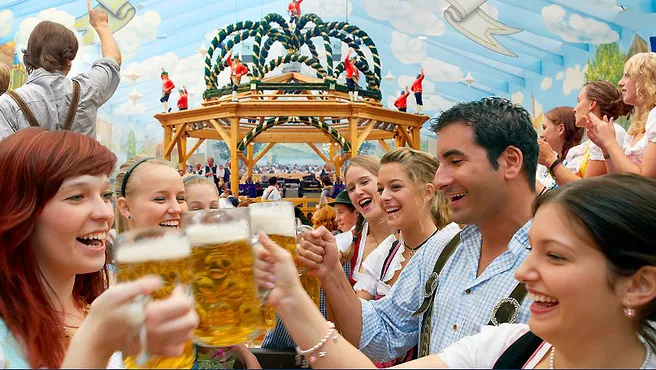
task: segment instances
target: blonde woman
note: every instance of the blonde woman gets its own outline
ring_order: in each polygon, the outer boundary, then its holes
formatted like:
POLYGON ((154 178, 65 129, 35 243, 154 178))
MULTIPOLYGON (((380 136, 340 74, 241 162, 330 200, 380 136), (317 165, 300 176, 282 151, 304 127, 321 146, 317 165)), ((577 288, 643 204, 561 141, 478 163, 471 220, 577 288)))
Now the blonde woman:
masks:
MULTIPOLYGON (((116 230, 120 233, 131 229, 147 227, 179 228, 181 216, 187 209, 183 180, 171 163, 157 158, 138 156, 121 165, 116 179, 114 192, 117 199, 116 230)), ((156 368, 192 368, 196 362, 196 352, 194 346, 189 343, 182 357, 172 358, 164 358, 154 364, 149 364, 156 368)))
MULTIPOLYGON (((354 288, 369 299, 380 299, 388 293, 405 267, 425 243, 434 236, 436 232, 450 223, 450 213, 445 195, 440 191, 436 191, 433 180, 440 162, 435 157, 427 153, 407 148, 399 148, 389 152, 382 157, 377 186, 380 194, 379 207, 387 212, 387 225, 400 231, 399 239, 390 236, 369 255, 363 263, 364 273, 354 288)), ((412 359, 412 350, 403 356, 391 361, 375 364, 379 367, 387 367, 412 359)))
POLYGON ((183 177, 187 207, 189 211, 212 209, 219 209, 219 194, 216 186, 211 180, 203 176, 195 175, 183 177))
POLYGON ((587 125, 589 138, 602 149, 608 173, 628 172, 656 178, 656 108, 656 53, 638 53, 629 59, 625 65, 623 78, 619 82, 624 103, 634 106, 634 112, 631 118, 631 123, 622 147, 616 142, 612 119, 605 118, 601 119, 590 113, 587 125))

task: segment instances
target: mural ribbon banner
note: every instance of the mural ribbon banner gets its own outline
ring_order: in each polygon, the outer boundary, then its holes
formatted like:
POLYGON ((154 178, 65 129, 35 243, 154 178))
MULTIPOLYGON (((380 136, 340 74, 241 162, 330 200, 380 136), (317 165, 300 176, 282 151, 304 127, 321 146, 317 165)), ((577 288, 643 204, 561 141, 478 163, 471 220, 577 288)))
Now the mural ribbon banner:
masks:
POLYGON ((445 0, 451 5, 444 11, 444 16, 447 22, 459 32, 473 41, 495 52, 508 56, 517 57, 517 55, 501 44, 495 37, 495 35, 508 35, 521 32, 523 30, 503 24, 491 17, 480 8, 488 0, 445 0))
MULTIPOLYGON (((108 22, 110 30, 114 33, 122 28, 130 22, 135 15, 136 11, 130 0, 98 0, 98 5, 93 8, 105 11, 108 15, 108 22)), ((95 38, 93 30, 89 22, 89 17, 88 13, 77 18, 74 27, 80 31, 85 32, 82 41, 84 45, 89 45, 93 43, 95 38)))

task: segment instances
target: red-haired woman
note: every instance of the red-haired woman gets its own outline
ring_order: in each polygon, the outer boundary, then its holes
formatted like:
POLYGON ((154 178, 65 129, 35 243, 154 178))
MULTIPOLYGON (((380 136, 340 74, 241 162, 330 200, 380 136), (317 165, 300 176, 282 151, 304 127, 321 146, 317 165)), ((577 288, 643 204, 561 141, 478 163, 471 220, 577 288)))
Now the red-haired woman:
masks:
MULTIPOLYGON (((127 312, 127 306, 135 295, 153 292, 160 284, 158 279, 148 278, 129 284, 121 284, 103 293, 108 288, 107 255, 105 240, 114 219, 110 200, 112 194, 108 177, 116 161, 114 154, 95 140, 83 135, 65 131, 47 131, 41 128, 26 128, 0 141, 0 263, 0 363, 10 367, 103 367, 108 364, 121 366, 120 355, 112 355, 117 349, 133 355, 138 349, 138 340, 134 340, 135 329, 127 312)), ((148 349, 151 354, 174 355, 180 354, 198 320, 188 299, 180 294, 166 301, 154 302, 146 306, 145 324, 148 331, 148 349)))

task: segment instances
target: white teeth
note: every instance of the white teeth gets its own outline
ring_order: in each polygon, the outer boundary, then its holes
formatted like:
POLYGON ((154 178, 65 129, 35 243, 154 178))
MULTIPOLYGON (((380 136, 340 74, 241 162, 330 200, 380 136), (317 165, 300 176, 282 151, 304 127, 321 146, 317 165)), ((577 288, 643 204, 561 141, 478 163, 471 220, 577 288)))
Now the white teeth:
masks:
POLYGON ((107 236, 107 234, 105 233, 95 233, 87 235, 78 238, 80 239, 93 240, 93 239, 98 240, 105 240, 107 236))
POLYGON ((363 199, 365 200, 361 200, 359 203, 360 206, 363 206, 365 203, 370 201, 370 199, 363 199))
POLYGON ((160 223, 160 225, 164 226, 168 226, 177 227, 179 225, 179 221, 167 221, 160 223))
POLYGON ((554 298, 538 294, 533 293, 529 293, 528 295, 530 299, 537 302, 554 303, 559 303, 557 302, 559 301, 554 298))
POLYGON ((401 208, 395 207, 397 208, 387 208, 386 211, 388 213, 394 212, 399 210, 401 208))

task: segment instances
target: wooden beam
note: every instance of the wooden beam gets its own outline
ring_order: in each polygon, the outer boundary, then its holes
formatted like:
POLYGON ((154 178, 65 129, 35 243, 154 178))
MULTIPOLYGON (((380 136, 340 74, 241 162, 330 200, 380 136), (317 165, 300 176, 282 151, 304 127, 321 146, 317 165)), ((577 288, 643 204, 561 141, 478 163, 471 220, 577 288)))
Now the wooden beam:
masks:
POLYGON ((252 162, 254 166, 272 147, 277 143, 269 143, 265 149, 258 154, 252 162))
POLYGON ((248 165, 248 160, 244 154, 242 153, 244 152, 238 152, 238 154, 239 158, 243 160, 246 165, 248 165))
POLYGON ((174 145, 178 142, 178 140, 181 136, 185 130, 187 123, 183 123, 177 126, 176 127, 176 133, 172 140, 169 142, 168 146, 165 147, 164 155, 165 157, 171 153, 174 145))
POLYGON ((253 143, 249 143, 247 150, 247 155, 248 159, 247 164, 247 175, 248 177, 252 176, 253 168, 254 164, 255 164, 253 160, 254 151, 254 147, 253 143))
POLYGON ((340 168, 341 167, 342 167, 346 160, 352 156, 352 152, 346 152, 344 156, 345 157, 340 158, 338 162, 340 168))
POLYGON ((329 155, 330 161, 333 165, 334 167, 335 163, 335 144, 334 142, 330 142, 329 147, 329 155))
POLYGON ((398 131, 400 131, 402 135, 405 142, 412 148, 414 148, 414 142, 413 140, 408 133, 405 127, 398 127, 398 131))
POLYGON ((387 152, 391 151, 390 147, 387 144, 383 139, 378 139, 378 141, 382 148, 387 152))
POLYGON ((363 143, 367 140, 367 138, 373 129, 376 122, 376 121, 371 120, 367 125, 363 131, 359 136, 357 139, 358 144, 357 147, 361 147, 363 143))
POLYGON ((187 158, 185 157, 186 153, 186 145, 187 139, 186 135, 182 135, 178 140, 177 148, 178 150, 178 168, 182 170, 186 169, 186 162, 187 158))
POLYGON ((316 147, 313 143, 309 142, 306 144, 311 147, 316 154, 321 157, 322 161, 323 159, 325 163, 330 163, 330 160, 316 147))
POLYGON ((413 149, 420 150, 421 141, 420 134, 420 129, 416 127, 412 127, 411 129, 414 146, 411 146, 413 149))
MULTIPOLYGON (((169 146, 171 142, 172 131, 172 127, 170 126, 165 126, 164 129, 164 148, 170 147, 169 146)), ((168 154, 164 151, 164 159, 170 162, 171 158, 170 151, 168 154)))
POLYGON ((186 160, 188 160, 198 149, 206 139, 204 138, 199 138, 192 148, 187 154, 186 156, 186 160))
MULTIPOLYGON (((251 142, 262 143, 276 142, 277 143, 305 143, 309 142, 318 143, 329 143, 332 139, 321 130, 310 127, 299 129, 284 129, 278 130, 274 127, 263 132, 251 140, 251 142)), ((224 140, 215 129, 202 129, 189 132, 190 137, 195 138, 202 138, 216 140, 224 140)), ((369 140, 388 139, 394 139, 394 132, 375 130, 369 134, 369 140)), ((344 137, 348 139, 348 130, 339 131, 344 137)), ((246 134, 246 130, 240 131, 242 136, 246 134)))
POLYGON ((219 134, 222 139, 228 144, 232 141, 231 137, 226 131, 216 120, 210 118, 209 122, 213 125, 215 129, 219 134))
POLYGON ((230 153, 231 157, 231 168, 230 185, 232 192, 234 196, 238 196, 239 192, 239 165, 237 149, 237 145, 239 138, 239 120, 237 117, 233 117, 231 120, 230 130, 231 128, 231 134, 230 138, 233 140, 229 142, 230 153))
POLYGON ((356 118, 350 118, 349 121, 349 130, 350 134, 349 136, 349 140, 351 144, 351 150, 354 156, 357 156, 358 154, 359 149, 360 145, 358 142, 358 133, 357 129, 358 127, 356 118))

